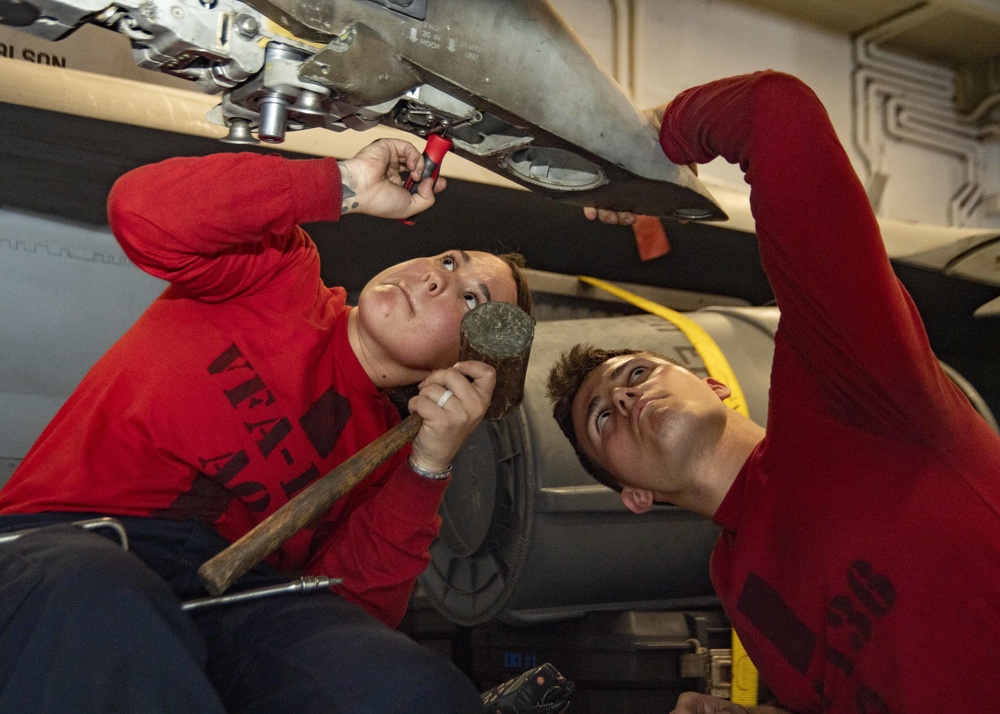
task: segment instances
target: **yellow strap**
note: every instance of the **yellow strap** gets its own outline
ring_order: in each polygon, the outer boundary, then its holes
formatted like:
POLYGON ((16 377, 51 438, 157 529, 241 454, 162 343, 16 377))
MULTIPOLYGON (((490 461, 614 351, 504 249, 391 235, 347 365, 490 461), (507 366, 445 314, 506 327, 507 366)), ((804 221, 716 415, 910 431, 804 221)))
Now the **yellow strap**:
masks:
MULTIPOLYGON (((637 307, 671 322, 682 332, 703 361, 709 376, 727 385, 732 393, 724 402, 736 411, 749 418, 749 412, 745 398, 734 373, 721 350, 709 334, 699 325, 685 315, 599 279, 586 276, 579 276, 580 281, 601 289, 637 307)), ((732 682, 731 701, 744 706, 755 706, 758 702, 758 673, 734 630, 732 634, 732 682)))

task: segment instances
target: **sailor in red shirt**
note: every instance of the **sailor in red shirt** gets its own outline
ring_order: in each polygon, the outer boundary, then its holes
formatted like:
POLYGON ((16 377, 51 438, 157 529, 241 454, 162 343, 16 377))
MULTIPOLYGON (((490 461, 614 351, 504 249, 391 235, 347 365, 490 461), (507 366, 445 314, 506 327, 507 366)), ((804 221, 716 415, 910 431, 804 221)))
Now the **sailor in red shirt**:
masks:
POLYGON ((419 179, 423 158, 408 142, 382 139, 345 161, 239 154, 173 159, 134 170, 118 180, 109 197, 110 227, 134 263, 171 284, 134 325, 93 367, 28 453, 0 495, 0 529, 13 530, 80 519, 94 513, 125 520, 133 553, 125 553, 97 535, 64 528, 38 531, 0 549, 0 712, 308 712, 470 712, 479 710, 479 693, 453 666, 395 632, 440 523, 436 510, 450 479, 450 461, 487 408, 495 380, 493 369, 479 362, 457 362, 460 318, 482 301, 499 300, 531 307, 518 256, 456 250, 390 267, 370 281, 352 309, 342 288, 322 284, 317 247, 299 224, 333 220, 353 211, 391 219, 407 217, 428 208, 446 182, 425 180, 414 195, 402 188, 400 171, 419 179), (389 460, 317 522, 292 538, 233 590, 304 574, 344 578, 334 593, 274 598, 187 616, 178 601, 203 595, 194 573, 199 565, 400 420, 384 389, 419 383, 409 408, 424 420, 412 446, 389 460))
MULTIPOLYGON (((799 80, 777 72, 763 72, 710 83, 684 92, 665 108, 660 136, 663 152, 679 165, 722 157, 741 166, 746 175, 763 264, 781 312, 770 383, 767 431, 723 404, 730 388, 711 378, 703 380, 658 355, 630 350, 603 351, 580 345, 553 370, 549 384, 558 421, 593 475, 621 493, 625 505, 640 514, 665 501, 713 519, 723 529, 710 563, 714 586, 749 655, 783 707, 796 712, 908 714, 1000 710, 994 651, 1000 632, 1000 440, 938 364, 911 299, 892 271, 871 206, 817 96, 799 80)), ((677 713, 742 712, 742 707, 703 695, 687 694, 678 703, 677 713)), ((634 217, 587 209, 588 217, 628 224, 634 217)))

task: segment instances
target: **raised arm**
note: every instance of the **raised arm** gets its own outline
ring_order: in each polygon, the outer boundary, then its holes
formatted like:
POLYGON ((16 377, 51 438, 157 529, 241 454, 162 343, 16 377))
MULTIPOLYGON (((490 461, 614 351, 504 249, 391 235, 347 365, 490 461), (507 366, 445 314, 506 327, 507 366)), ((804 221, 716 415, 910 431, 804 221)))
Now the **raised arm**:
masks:
POLYGON ((941 427, 935 417, 942 402, 963 399, 938 366, 911 298, 893 274, 871 206, 821 103, 811 89, 794 77, 776 72, 761 72, 711 83, 682 93, 665 108, 660 145, 674 163, 707 162, 719 156, 739 165, 746 174, 763 264, 781 310, 779 355, 787 344, 829 398, 872 421, 863 426, 928 435, 941 427))
POLYGON ((444 189, 446 182, 425 180, 414 195, 402 188, 401 170, 418 179, 424 160, 411 143, 383 138, 362 149, 354 158, 338 162, 332 159, 289 160, 279 156, 242 153, 171 159, 136 169, 121 177, 110 193, 108 207, 110 226, 129 257, 145 271, 171 282, 187 295, 217 301, 264 288, 294 261, 317 261, 313 244, 298 226, 303 223, 338 220, 343 213, 356 212, 387 218, 403 218, 424 210, 434 204, 434 194, 444 189))

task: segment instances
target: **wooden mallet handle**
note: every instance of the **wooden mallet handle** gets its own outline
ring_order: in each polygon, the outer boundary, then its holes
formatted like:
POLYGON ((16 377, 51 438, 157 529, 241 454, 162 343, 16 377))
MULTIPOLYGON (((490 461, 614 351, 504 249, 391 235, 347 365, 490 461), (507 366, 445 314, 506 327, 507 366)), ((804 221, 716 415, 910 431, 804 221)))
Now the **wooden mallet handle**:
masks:
MULTIPOLYGON (((422 419, 416 414, 412 414, 301 492, 224 550, 203 564, 197 573, 209 594, 218 596, 287 540, 327 512, 342 497, 403 446, 414 438, 422 425, 422 419)), ((497 382, 486 418, 499 419, 519 405, 523 397, 523 390, 535 322, 519 308, 509 303, 488 302, 467 313, 461 324, 460 353, 462 360, 480 360, 490 364, 497 370, 497 382)))

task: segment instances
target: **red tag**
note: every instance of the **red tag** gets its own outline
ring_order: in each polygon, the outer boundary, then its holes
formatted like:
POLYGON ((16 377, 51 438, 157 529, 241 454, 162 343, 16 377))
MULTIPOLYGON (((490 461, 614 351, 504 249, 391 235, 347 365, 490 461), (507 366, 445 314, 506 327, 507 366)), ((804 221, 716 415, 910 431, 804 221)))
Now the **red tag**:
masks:
POLYGON ((639 254, 641 260, 646 261, 661 257, 670 251, 670 244, 665 229, 661 220, 655 216, 637 215, 636 220, 632 227, 639 254))

